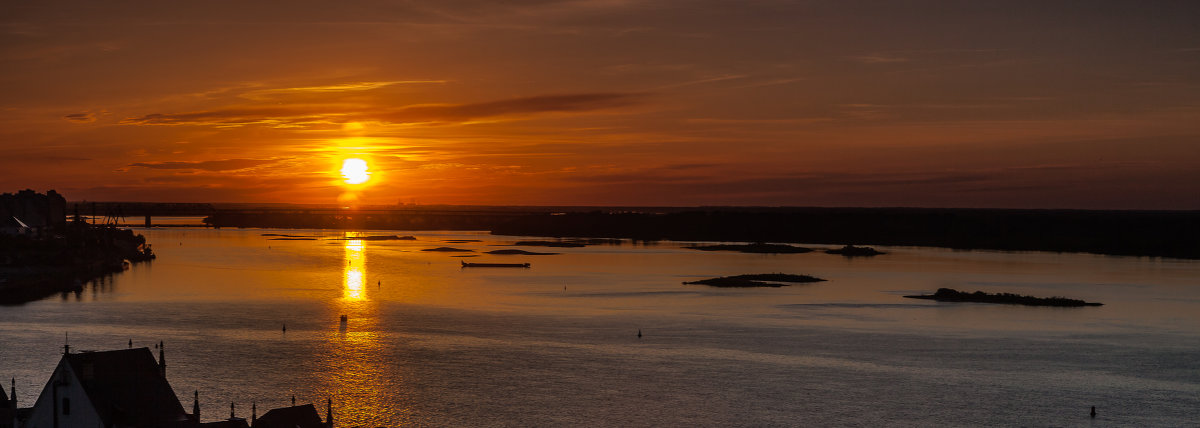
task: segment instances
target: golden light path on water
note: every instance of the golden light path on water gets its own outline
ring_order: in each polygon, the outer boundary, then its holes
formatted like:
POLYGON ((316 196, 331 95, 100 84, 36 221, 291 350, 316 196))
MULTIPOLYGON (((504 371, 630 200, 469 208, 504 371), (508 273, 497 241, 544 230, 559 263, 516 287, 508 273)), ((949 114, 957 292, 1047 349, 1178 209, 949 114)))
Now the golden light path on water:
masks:
POLYGON ((344 244, 345 258, 346 263, 343 278, 343 282, 344 298, 352 300, 360 300, 365 298, 364 284, 365 278, 365 262, 364 245, 362 239, 346 239, 344 244))
POLYGON ((343 243, 343 268, 341 297, 333 301, 334 314, 330 317, 337 323, 336 330, 328 334, 326 356, 323 361, 324 369, 318 373, 319 379, 332 400, 335 424, 346 426, 376 426, 386 421, 383 417, 404 417, 411 409, 398 408, 395 398, 397 388, 386 374, 396 372, 395 367, 389 367, 380 342, 378 320, 378 303, 370 299, 366 262, 367 245, 358 232, 348 232, 343 243), (343 314, 347 317, 344 323, 339 320, 343 314))

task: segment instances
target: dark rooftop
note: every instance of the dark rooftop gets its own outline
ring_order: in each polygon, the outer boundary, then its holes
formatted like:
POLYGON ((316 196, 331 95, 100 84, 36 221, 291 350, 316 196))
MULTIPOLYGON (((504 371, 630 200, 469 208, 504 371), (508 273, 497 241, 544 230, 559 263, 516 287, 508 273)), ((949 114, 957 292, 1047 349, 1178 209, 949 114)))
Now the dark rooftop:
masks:
POLYGON ((305 404, 303 405, 279 408, 271 410, 256 420, 253 425, 253 428, 324 428, 325 426, 320 417, 315 407, 311 404, 305 404))
POLYGON ((198 424, 198 428, 250 428, 245 419, 238 418, 234 419, 202 423, 198 424))
POLYGON ((144 347, 135 349, 67 354, 63 358, 80 381, 91 402, 103 420, 110 425, 143 426, 160 426, 175 425, 189 420, 175 393, 164 377, 150 350, 144 347))

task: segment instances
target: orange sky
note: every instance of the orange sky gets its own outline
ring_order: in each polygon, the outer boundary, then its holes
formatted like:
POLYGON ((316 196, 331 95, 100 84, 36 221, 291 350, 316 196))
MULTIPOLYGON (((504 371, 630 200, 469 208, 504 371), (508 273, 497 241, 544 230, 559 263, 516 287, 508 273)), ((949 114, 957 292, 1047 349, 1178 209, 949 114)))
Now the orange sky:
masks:
POLYGON ((540 205, 737 205, 1200 209, 1200 3, 1188 1, 986 2, 633 1, 599 0, 498 2, 463 0, 436 2, 355 1, 242 2, 9 2, 0 18, 0 122, 0 191, 57 189, 72 200, 334 203, 348 192, 338 171, 345 157, 362 158, 370 163, 371 182, 352 190, 360 203, 540 205))

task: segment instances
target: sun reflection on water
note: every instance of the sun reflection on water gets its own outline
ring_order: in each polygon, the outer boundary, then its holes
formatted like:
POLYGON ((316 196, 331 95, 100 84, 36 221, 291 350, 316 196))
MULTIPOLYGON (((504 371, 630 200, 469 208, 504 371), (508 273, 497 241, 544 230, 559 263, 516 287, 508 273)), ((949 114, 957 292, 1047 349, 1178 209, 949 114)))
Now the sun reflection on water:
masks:
POLYGON ((351 300, 361 300, 365 298, 365 290, 364 286, 365 278, 365 253, 362 239, 347 239, 344 246, 345 250, 345 258, 346 264, 344 269, 343 282, 344 298, 351 300))
POLYGON ((367 247, 361 233, 348 232, 343 243, 344 256, 343 261, 342 297, 331 301, 330 321, 338 323, 327 332, 320 369, 314 372, 321 386, 319 394, 332 398, 335 423, 340 426, 379 426, 397 418, 404 420, 411 411, 396 399, 401 379, 393 362, 389 362, 385 344, 386 339, 379 322, 379 302, 368 295, 366 260, 367 247), (347 316, 344 323, 339 319, 342 315, 347 316))

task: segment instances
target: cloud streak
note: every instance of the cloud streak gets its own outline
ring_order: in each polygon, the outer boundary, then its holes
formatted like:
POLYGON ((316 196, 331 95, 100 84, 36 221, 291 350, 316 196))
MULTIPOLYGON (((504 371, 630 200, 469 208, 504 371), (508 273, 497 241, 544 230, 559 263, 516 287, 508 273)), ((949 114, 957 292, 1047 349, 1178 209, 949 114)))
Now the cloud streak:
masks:
POLYGON ((199 170, 215 172, 242 170, 275 163, 280 161, 280 159, 226 159, 222 160, 194 161, 138 162, 127 165, 126 169, 135 167, 142 168, 166 170, 199 170))
POLYGON ((121 123, 127 125, 193 125, 227 127, 262 125, 277 127, 301 127, 340 123, 365 121, 389 124, 404 124, 427 123, 432 124, 465 123, 481 120, 526 118, 546 114, 579 113, 628 107, 644 103, 647 93, 581 93, 577 94, 550 95, 515 98, 479 103, 457 104, 426 104, 389 108, 376 105, 360 106, 337 104, 292 105, 284 107, 263 107, 259 106, 237 107, 185 113, 158 113, 124 119, 121 123))
POLYGON ((371 91, 397 85, 418 84, 443 84, 449 82, 445 80, 399 80, 395 81, 358 82, 319 86, 264 89, 248 91, 239 95, 240 97, 253 100, 265 100, 303 94, 321 94, 355 92, 371 91))
POLYGON ((63 119, 70 122, 82 124, 95 122, 98 118, 96 113, 92 112, 85 112, 81 113, 76 113, 64 115, 63 119))

